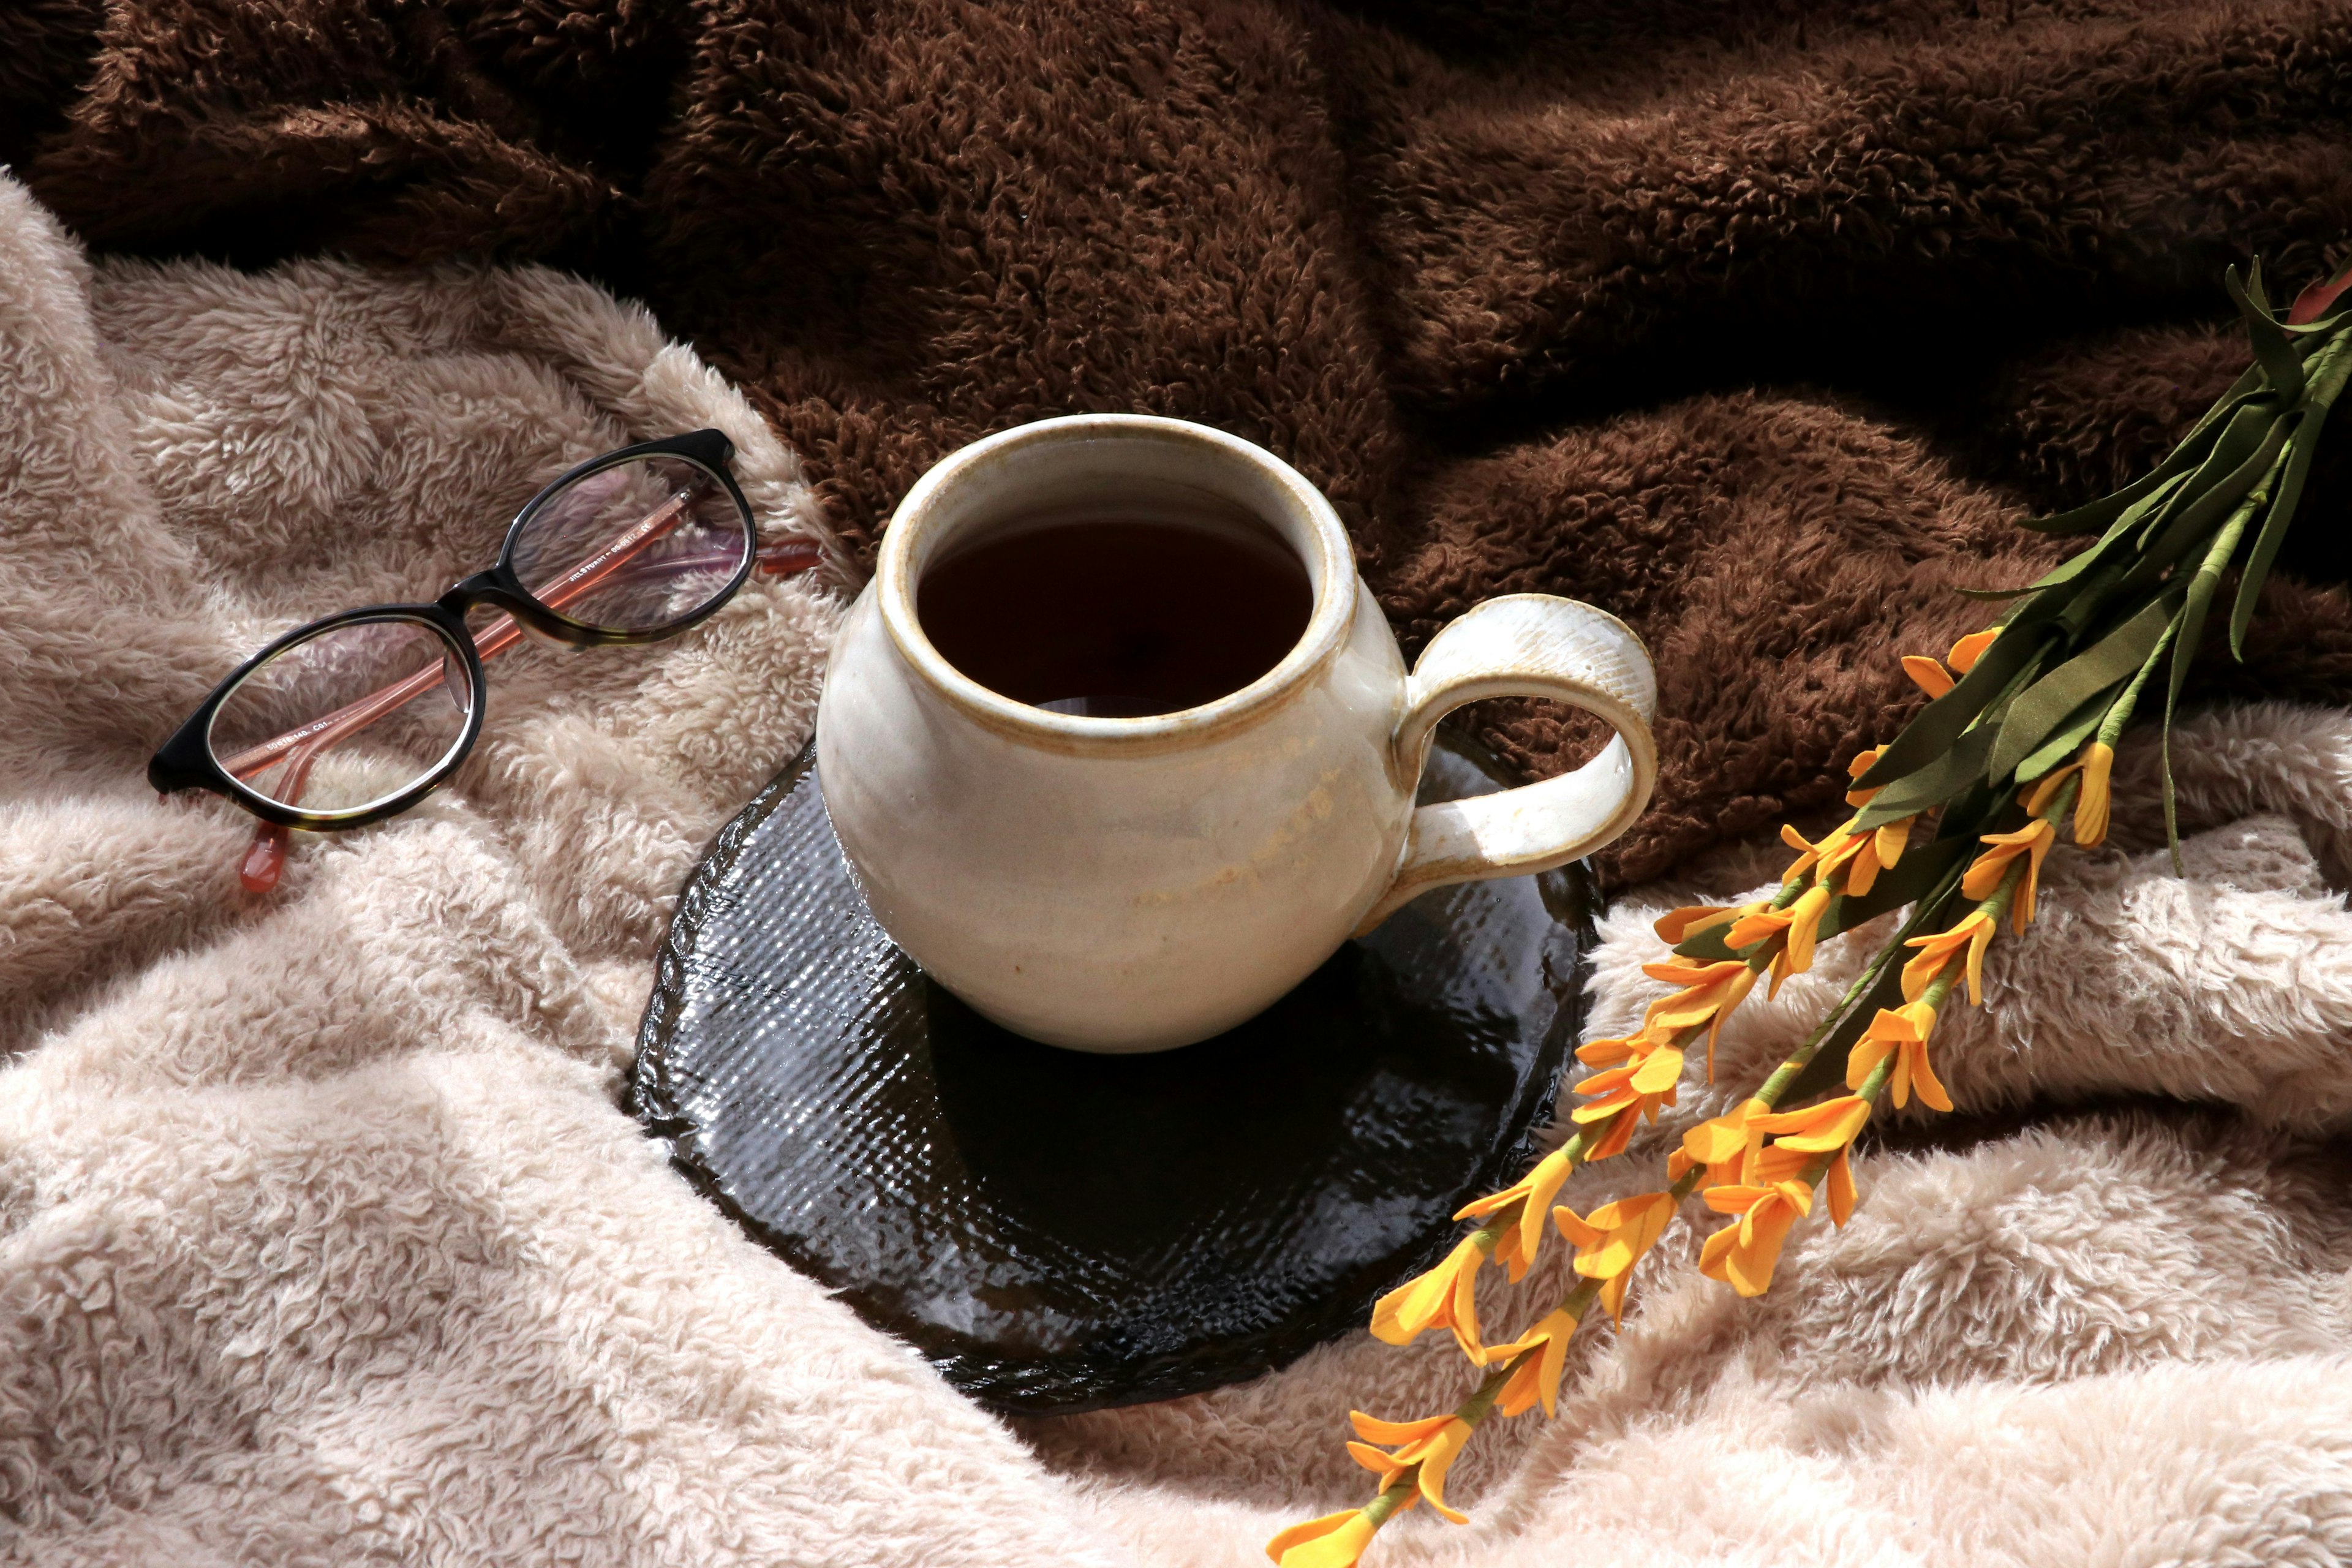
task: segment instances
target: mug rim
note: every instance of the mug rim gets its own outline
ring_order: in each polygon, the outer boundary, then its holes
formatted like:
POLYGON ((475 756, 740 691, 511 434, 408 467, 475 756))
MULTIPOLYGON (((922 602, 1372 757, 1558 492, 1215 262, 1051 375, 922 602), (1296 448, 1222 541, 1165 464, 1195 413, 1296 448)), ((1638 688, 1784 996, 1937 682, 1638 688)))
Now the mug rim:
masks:
MULTIPOLYGON (((877 561, 876 586, 881 620, 900 654, 931 688, 993 731, 1053 750, 1069 752, 1140 754, 1193 743, 1243 729, 1270 715, 1336 658, 1349 635, 1360 584, 1350 544, 1334 509, 1316 487, 1270 451, 1210 426, 1157 416, 1105 414, 1056 416, 1023 425, 966 445, 938 462, 910 489, 894 513, 877 561), (942 496, 1026 447, 1068 445, 1102 438, 1157 440, 1216 448, 1271 478, 1305 529, 1313 553, 1314 597, 1306 629, 1278 662, 1254 680, 1209 702, 1161 714, 1132 718, 1060 714, 1003 696, 963 674, 936 649, 919 625, 912 563, 929 534, 942 496)), ((1200 487, 1245 505, 1212 483, 1200 487)))

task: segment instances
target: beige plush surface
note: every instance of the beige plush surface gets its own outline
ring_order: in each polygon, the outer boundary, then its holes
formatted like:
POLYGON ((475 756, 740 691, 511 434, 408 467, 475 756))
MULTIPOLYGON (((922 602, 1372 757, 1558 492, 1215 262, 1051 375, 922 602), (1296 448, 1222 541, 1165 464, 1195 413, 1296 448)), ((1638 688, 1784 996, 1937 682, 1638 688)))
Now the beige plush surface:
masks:
POLYGON ((457 784, 394 826, 299 845, 277 894, 252 898, 235 880, 250 822, 210 800, 158 801, 143 782, 144 753, 251 647, 297 620, 358 603, 427 597, 490 559, 515 506, 563 466, 630 440, 716 424, 741 448, 737 468, 771 535, 814 528, 795 463, 741 400, 640 314, 551 272, 453 272, 393 281, 313 263, 252 279, 202 267, 86 266, 16 185, 0 185, 0 1019, 14 1063, 0 1074, 0 1558, 39 1564, 1096 1562, 1055 1482, 917 1361, 748 1243, 675 1178, 614 1100, 668 899, 711 832, 806 736, 839 584, 755 583, 701 632, 656 651, 520 649, 492 663, 487 735, 457 784))
MULTIPOLYGON (((706 629, 656 651, 518 650, 492 666, 486 740, 457 784, 395 825, 300 845, 278 893, 254 899, 235 883, 247 821, 211 801, 157 802, 141 776, 147 751, 242 653, 295 620, 371 599, 425 597, 488 559, 513 506, 564 464, 632 438, 718 424, 771 533, 817 529, 793 461, 741 400, 643 317, 551 272, 465 271, 393 279, 315 262, 250 277, 200 267, 85 262, 15 185, 0 184, 0 1561, 47 1563, 1245 1563, 1277 1526, 1365 1495, 1339 1445, 1349 1404, 1403 1417, 1450 1405, 1468 1381, 1450 1346, 1339 1342, 1279 1374, 1190 1401, 1009 1428, 964 1405, 916 1360, 743 1239, 668 1172, 615 1101, 667 900, 709 834, 803 739, 845 575, 753 586, 706 629)), ((1859 1165, 1864 1202, 1847 1230, 1801 1229, 1770 1297, 1745 1304, 1695 1274, 1686 1233, 1664 1247, 1624 1330, 1580 1341, 1560 1420, 1493 1431, 1455 1470, 1469 1528, 1412 1514, 1381 1538, 1376 1563, 2332 1563, 2352 1558, 2352 1230, 2341 1130, 2352 1110, 2352 719, 2284 706, 2199 717, 2180 742, 2191 875, 2179 882, 2147 837, 2092 857, 2062 850, 2034 935, 1994 949, 1990 1012, 1952 1018, 1937 1046, 1961 1117, 1898 1125, 1859 1165)), ((1707 1112, 1791 1041, 1854 960, 1841 949, 1726 1032, 1723 1089, 1686 1096, 1677 1125, 1707 1112)), ((1609 917, 1592 1027, 1622 1025, 1649 995, 1647 915, 1688 889, 1642 889, 1609 917)), ((1648 1184, 1673 1126, 1578 1181, 1573 1202, 1648 1184)), ((2152 819, 2146 751, 2120 769, 2119 833, 2152 819)), ((1731 893, 1778 869, 1765 850, 1727 856, 1696 881, 1731 893)), ((1510 1326, 1559 1279, 1557 1257, 1489 1313, 1510 1326)))

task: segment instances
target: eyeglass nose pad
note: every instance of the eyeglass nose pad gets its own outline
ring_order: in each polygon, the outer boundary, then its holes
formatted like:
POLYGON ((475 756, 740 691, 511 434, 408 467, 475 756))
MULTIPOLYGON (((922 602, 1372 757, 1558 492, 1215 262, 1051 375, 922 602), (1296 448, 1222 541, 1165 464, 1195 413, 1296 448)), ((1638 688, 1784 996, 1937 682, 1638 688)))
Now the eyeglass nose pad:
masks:
POLYGON ((239 884, 249 893, 263 894, 273 890, 281 877, 290 841, 290 831, 283 825, 263 822, 258 824, 239 868, 239 884))

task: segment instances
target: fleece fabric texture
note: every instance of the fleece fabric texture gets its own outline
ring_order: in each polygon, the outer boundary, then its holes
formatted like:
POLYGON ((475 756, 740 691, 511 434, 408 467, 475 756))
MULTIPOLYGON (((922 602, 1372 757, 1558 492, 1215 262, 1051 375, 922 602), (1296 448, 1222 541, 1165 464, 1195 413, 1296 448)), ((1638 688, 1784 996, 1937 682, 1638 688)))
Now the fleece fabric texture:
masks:
MULTIPOLYGON (((986 431, 1068 411, 1150 411, 1209 422, 1272 447, 1332 496, 1409 650, 1482 596, 1549 590, 1601 604, 1646 637, 1661 669, 1663 773, 1655 811, 1601 861, 1612 880, 1660 876, 1682 855, 1835 802, 1844 761, 1916 705, 1897 656, 1943 648, 1978 616, 1949 587, 2016 579, 2051 549, 2007 528, 2014 516, 2084 499, 2142 469, 2246 363, 2219 286, 2222 266, 2263 252, 2289 289, 2346 257, 2352 215, 2352 5, 2347 0, 39 0, 0 10, 0 153, 82 237, 104 248, 260 261, 320 251, 408 263, 480 254, 570 266, 639 298, 744 390, 802 458, 825 517, 861 552, 924 468, 986 431)), ((2221 689, 2328 703, 2352 699, 2352 607, 2282 579, 2248 667, 2213 672, 2221 689)), ((1486 714, 1491 739, 1538 773, 1574 761, 1591 736, 1553 710, 1518 702, 1486 714)), ((2306 531, 2288 572, 2341 577, 2352 555, 2340 531, 2306 531)), ((2352 499, 2341 438, 2323 462, 2312 505, 2336 517, 2352 499)))
MULTIPOLYGON (((753 584, 705 628, 653 650, 517 649, 492 665, 485 741, 453 786, 392 825, 301 842, 276 894, 238 889, 248 819, 211 799, 157 800, 141 777, 145 753, 240 656, 284 626, 342 605, 425 596, 487 559, 516 504, 569 462, 635 438, 709 424, 729 431, 764 531, 833 542, 794 456, 726 384, 637 310, 551 271, 456 268, 395 277, 311 261, 246 275, 199 263, 89 262, 18 185, 0 188, 0 1563, 35 1564, 1111 1565, 1247 1564, 1282 1524, 1361 1500, 1368 1482, 1341 1449, 1349 1407, 1406 1417, 1451 1405, 1471 1380, 1450 1344, 1341 1341, 1255 1383, 1161 1405, 1007 1426, 967 1405, 911 1355, 745 1239, 673 1173, 616 1103, 667 905, 699 844, 807 733, 824 652, 855 568, 753 584)), ((2150 752, 2135 746, 2119 767, 2116 847, 2055 856, 2033 933, 1994 948, 1989 1011, 1952 1016, 1936 1047, 1962 1115, 1892 1118, 1858 1163, 1864 1199, 1848 1228, 1801 1228, 1767 1299, 1743 1303, 1696 1274, 1685 1228, 1651 1263, 1624 1326, 1576 1342, 1559 1421, 1502 1423, 1454 1470, 1466 1529, 1414 1512, 1381 1537, 1377 1562, 1503 1568, 1585 1556, 1647 1563, 2333 1563, 2352 1557, 2352 1238, 2345 1205, 2352 1107, 2352 719, 2275 703, 2197 716, 2179 745, 2189 878, 2175 880, 2158 845, 2150 752)), ((1669 1142, 1789 1047, 1857 962, 1841 946, 1725 1032, 1722 1089, 1696 1089, 1629 1153, 1577 1179, 1577 1205, 1648 1185, 1669 1142)), ((1628 895, 1605 925, 1591 1029, 1621 1031, 1660 987, 1641 974, 1657 908, 1768 880, 1779 851, 1757 847, 1628 895)), ((1513 1331, 1562 1284, 1558 1249, 1520 1289, 1487 1288, 1488 1323, 1513 1331)))

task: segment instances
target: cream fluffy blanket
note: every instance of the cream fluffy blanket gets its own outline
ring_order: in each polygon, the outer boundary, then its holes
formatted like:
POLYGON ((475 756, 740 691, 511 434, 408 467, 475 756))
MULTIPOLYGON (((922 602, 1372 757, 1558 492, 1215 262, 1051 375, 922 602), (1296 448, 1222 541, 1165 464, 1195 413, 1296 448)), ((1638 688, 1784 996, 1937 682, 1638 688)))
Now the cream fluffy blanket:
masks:
MULTIPOLYGON (((485 740, 457 784, 394 825, 300 844, 276 895, 238 890, 247 819, 210 800, 158 802, 142 781, 146 752, 239 656, 288 624, 354 603, 429 595, 489 557, 514 504, 564 464, 625 441, 708 424, 729 430, 767 531, 818 532, 794 460, 738 395, 639 313, 551 272, 454 271, 395 278, 309 263, 254 278, 194 265, 89 264, 18 187, 0 189, 0 1559, 47 1563, 1247 1563, 1278 1526, 1367 1493, 1339 1446, 1349 1405, 1405 1417, 1451 1405, 1467 1375, 1448 1346, 1340 1342, 1258 1383, 1169 1405, 1008 1426, 965 1405, 917 1360, 744 1239, 675 1176, 615 1102, 668 900, 709 835, 804 738, 846 573, 753 585, 703 631, 655 651, 518 651, 493 668, 485 740)), ((2196 719, 2183 735, 2190 876, 2177 881, 2147 842, 2059 858, 2034 934, 1995 949, 1990 1005, 1937 1037, 1960 1117, 1903 1126, 1861 1163, 1862 1205, 1847 1230, 1801 1230, 1769 1298, 1744 1304, 1694 1273, 1687 1237, 1660 1256, 1622 1332, 1580 1340, 1559 1420, 1491 1431, 1454 1473, 1472 1526, 1407 1516, 1374 1549, 1381 1563, 2334 1563, 2352 1559, 2352 1223, 2338 1130, 2352 1106, 2352 722, 2335 713, 2263 708, 2196 719)), ((1593 1028, 1622 1026, 1653 992, 1644 915, 1685 889, 1640 889, 1607 921, 1593 1028)), ((1852 962, 1838 952, 1727 1034, 1727 1091, 1786 1047, 1852 962)), ((1580 1180, 1580 1203, 1646 1175, 1669 1130, 1580 1180)), ((2118 824, 2151 820, 2146 753, 2125 766, 2118 824)), ((1700 879, 1725 893, 1769 877, 1762 849, 1700 879)), ((1495 1319, 1557 1284, 1555 1258, 1495 1319)))

